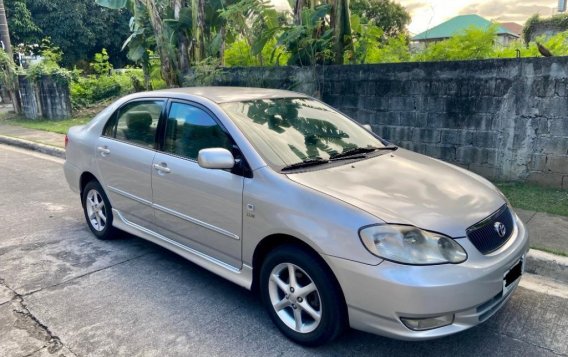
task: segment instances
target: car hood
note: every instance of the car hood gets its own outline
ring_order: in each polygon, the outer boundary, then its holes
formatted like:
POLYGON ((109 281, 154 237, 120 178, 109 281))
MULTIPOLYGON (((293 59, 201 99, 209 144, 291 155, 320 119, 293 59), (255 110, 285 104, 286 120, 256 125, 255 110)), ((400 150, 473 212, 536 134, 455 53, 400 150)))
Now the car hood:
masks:
POLYGON ((403 149, 399 149, 382 155, 348 164, 330 168, 299 173, 288 174, 289 178, 298 183, 334 197, 361 209, 388 223, 410 224, 424 229, 441 233, 454 237, 463 237, 467 228, 488 216, 506 202, 497 189, 488 181, 475 174, 455 166, 403 149))

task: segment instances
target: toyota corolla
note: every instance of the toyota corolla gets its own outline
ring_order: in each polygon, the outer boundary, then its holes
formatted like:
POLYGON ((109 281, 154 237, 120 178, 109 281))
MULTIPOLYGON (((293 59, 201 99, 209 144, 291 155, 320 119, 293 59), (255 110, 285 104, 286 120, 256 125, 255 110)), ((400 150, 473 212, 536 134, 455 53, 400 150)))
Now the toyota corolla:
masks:
POLYGON ((257 290, 270 318, 287 337, 300 344, 317 345, 333 340, 347 327, 400 339, 423 340, 449 335, 470 328, 488 319, 506 303, 519 283, 528 246, 527 230, 499 190, 484 178, 455 166, 395 146, 329 106, 303 94, 279 90, 223 87, 203 87, 166 90, 133 94, 116 101, 86 125, 69 129, 64 172, 71 189, 80 194, 88 227, 99 239, 110 239, 124 231, 156 243, 245 288, 257 290))

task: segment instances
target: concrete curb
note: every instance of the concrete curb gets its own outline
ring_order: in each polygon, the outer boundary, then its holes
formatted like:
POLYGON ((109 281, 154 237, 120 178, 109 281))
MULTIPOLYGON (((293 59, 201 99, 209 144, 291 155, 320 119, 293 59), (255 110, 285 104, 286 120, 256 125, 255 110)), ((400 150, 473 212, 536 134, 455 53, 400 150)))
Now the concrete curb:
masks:
POLYGON ((549 278, 568 285, 568 257, 556 255, 533 249, 530 249, 526 257, 526 261, 525 270, 529 273, 547 277, 549 278))
MULTIPOLYGON (((526 272, 537 275, 544 276, 562 283, 568 285, 568 257, 560 256, 533 249, 530 249, 526 257, 526 264, 525 266, 526 272)), ((0 143, 2 143, 26 149, 40 152, 49 155, 65 159, 65 150, 63 149, 22 139, 0 135, 0 143)))
POLYGON ((14 146, 30 150, 37 151, 49 155, 60 158, 65 159, 65 150, 61 148, 56 147, 31 141, 18 138, 0 135, 0 143, 14 146))

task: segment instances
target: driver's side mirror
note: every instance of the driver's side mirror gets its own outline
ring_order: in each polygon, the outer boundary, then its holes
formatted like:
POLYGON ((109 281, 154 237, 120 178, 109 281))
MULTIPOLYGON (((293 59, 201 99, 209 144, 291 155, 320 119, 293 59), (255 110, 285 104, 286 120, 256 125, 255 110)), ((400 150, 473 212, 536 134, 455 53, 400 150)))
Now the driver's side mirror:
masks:
POLYGON ((370 124, 362 124, 363 127, 370 132, 373 132, 373 130, 370 124))
POLYGON ((233 168, 235 164, 235 160, 231 152, 226 149, 222 148, 208 148, 204 149, 201 149, 198 154, 198 162, 199 166, 204 168, 211 169, 229 169, 233 168))

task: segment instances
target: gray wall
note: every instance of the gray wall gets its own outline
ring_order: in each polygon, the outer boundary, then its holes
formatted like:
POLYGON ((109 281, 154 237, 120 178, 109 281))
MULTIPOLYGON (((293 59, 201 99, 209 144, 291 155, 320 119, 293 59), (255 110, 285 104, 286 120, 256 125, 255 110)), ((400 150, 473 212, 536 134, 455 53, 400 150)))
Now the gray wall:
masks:
POLYGON ((220 85, 253 86, 290 89, 321 97, 324 101, 363 123, 371 124, 379 135, 403 147, 457 164, 492 179, 534 181, 551 186, 568 188, 568 57, 425 63, 337 66, 318 68, 276 67, 268 68, 229 68, 215 83, 220 85))
POLYGON ((530 36, 530 41, 535 41, 537 37, 544 35, 547 38, 551 37, 558 33, 565 31, 566 29, 560 26, 553 24, 545 22, 541 22, 534 25, 530 36))
POLYGON ((37 81, 33 81, 24 76, 19 76, 20 96, 22 104, 22 112, 25 117, 29 119, 37 119, 41 118, 48 119, 63 119, 71 117, 71 106, 69 90, 67 84, 60 83, 49 77, 43 77, 37 81))

